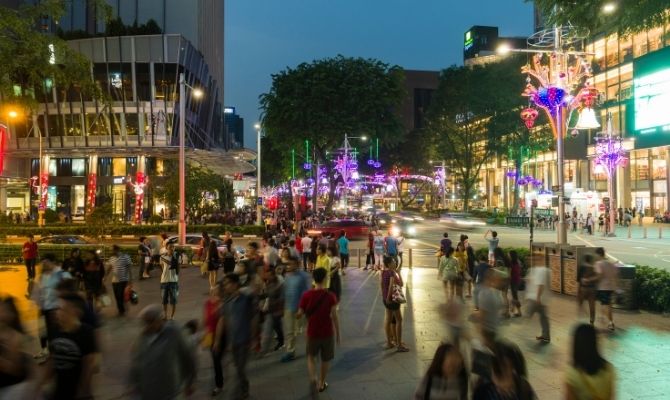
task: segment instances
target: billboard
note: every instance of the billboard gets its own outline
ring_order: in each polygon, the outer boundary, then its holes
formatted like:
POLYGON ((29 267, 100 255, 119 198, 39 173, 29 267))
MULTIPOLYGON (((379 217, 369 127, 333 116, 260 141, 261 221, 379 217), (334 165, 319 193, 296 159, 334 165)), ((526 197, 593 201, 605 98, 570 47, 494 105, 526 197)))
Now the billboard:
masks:
POLYGON ((634 61, 633 100, 632 126, 636 139, 636 148, 645 148, 659 146, 670 145, 670 112, 668 112, 670 103, 670 48, 665 48, 640 57, 634 61))

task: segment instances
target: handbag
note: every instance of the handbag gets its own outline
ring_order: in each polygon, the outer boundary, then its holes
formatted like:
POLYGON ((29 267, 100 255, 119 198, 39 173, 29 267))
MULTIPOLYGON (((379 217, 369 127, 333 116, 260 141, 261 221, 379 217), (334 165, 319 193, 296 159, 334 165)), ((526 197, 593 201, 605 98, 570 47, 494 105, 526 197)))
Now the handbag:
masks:
POLYGON ((396 303, 401 304, 403 304, 407 302, 401 286, 395 283, 395 275, 391 280, 390 284, 392 285, 391 292, 391 300, 396 303))

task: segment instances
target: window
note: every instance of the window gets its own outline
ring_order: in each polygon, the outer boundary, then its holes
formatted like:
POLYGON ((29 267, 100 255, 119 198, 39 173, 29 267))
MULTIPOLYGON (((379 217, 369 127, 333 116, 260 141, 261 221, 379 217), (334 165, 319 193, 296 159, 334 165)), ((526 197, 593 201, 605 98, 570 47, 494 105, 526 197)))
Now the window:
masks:
POLYGON ((58 170, 57 163, 57 159, 50 159, 49 161, 48 172, 50 176, 58 176, 57 174, 58 170))
POLYGON ((637 34, 633 37, 634 57, 639 57, 647 53, 648 51, 647 36, 647 32, 642 32, 637 34))
POLYGON ((595 54, 594 59, 597 67, 595 72, 604 71, 606 67, 605 60, 605 39, 601 39, 594 43, 594 52, 595 54))
POLYGON ((632 35, 629 35, 621 38, 620 39, 619 47, 620 45, 619 58, 621 64, 627 62, 632 61, 633 57, 632 35))
POLYGON ((107 176, 105 177, 113 176, 112 173, 112 158, 106 157, 100 157, 98 160, 98 176, 107 176))
POLYGON ((127 164, 126 169, 126 174, 134 177, 137 171, 137 158, 135 157, 128 157, 126 160, 127 164))
POLYGON ((607 56, 607 66, 610 67, 618 65, 619 61, 618 52, 618 38, 616 34, 610 35, 607 39, 606 58, 607 56))
POLYGON ((78 177, 85 176, 86 174, 86 159, 72 159, 72 164, 71 168, 72 172, 72 176, 78 177))
POLYGON ((663 42, 662 38, 663 34, 663 27, 651 29, 648 33, 649 51, 654 51, 658 50, 663 47, 663 42))
POLYGON ((112 162, 112 176, 126 176, 126 158, 114 158, 112 162))
POLYGON ((62 176, 67 177, 72 176, 71 159, 69 158, 59 158, 61 159, 57 159, 57 176, 62 176))

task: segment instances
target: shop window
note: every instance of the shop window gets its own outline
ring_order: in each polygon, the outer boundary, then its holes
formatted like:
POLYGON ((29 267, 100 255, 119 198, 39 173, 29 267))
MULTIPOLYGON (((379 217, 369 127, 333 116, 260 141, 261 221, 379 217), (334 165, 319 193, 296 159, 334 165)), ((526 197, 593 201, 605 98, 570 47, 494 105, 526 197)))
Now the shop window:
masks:
POLYGON ((106 157, 100 157, 98 160, 98 176, 107 176, 105 177, 113 176, 112 173, 112 158, 106 157))
POLYGON ((72 167, 71 165, 72 172, 72 176, 79 177, 86 176, 86 164, 87 160, 85 159, 72 159, 72 167))
POLYGON ((619 60, 621 64, 627 62, 632 61, 633 57, 632 35, 628 35, 620 38, 619 49, 619 60))
POLYGON ((634 57, 640 57, 648 52, 647 32, 642 32, 634 35, 633 39, 634 53, 634 57))
POLYGON ((137 170, 137 158, 135 157, 129 157, 126 159, 127 163, 127 167, 126 174, 133 177, 133 180, 137 170))
POLYGON ((594 54, 595 52, 594 60, 596 64, 597 68, 596 72, 603 71, 606 69, 605 39, 601 39, 596 41, 594 45, 594 54))
POLYGON ((618 39, 616 33, 607 38, 606 56, 607 58, 607 67, 617 66, 619 62, 618 51, 618 39))
POLYGON ((58 173, 57 159, 50 159, 49 161, 48 172, 50 176, 58 176, 57 171, 58 173))
POLYGON ((71 161, 73 161, 69 158, 59 158, 61 159, 57 159, 57 176, 62 176, 67 177, 72 176, 72 166, 71 161))
POLYGON ((653 159, 653 179, 656 180, 665 180, 667 175, 666 170, 666 161, 663 159, 653 159))
POLYGON ((126 176, 126 158, 113 158, 112 165, 112 171, 113 175, 111 176, 126 176))

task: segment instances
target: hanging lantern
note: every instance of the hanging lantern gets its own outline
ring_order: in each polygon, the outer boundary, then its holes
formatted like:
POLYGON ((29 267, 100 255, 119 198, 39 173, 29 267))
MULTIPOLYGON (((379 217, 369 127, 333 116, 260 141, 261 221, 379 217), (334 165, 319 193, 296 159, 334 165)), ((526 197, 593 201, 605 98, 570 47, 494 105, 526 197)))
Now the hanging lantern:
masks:
POLYGON ((375 162, 374 160, 370 159, 368 161, 367 159, 367 164, 370 166, 374 166, 375 162))
POLYGON ((306 170, 311 170, 312 168, 312 164, 310 163, 304 163, 303 165, 303 169, 306 170))
POLYGON ((541 107, 546 109, 552 113, 554 113, 556 109, 562 102, 566 94, 565 90, 559 87, 551 86, 547 88, 543 87, 540 88, 534 93, 532 98, 534 103, 541 107))
POLYGON ((530 129, 534 126, 535 121, 538 116, 538 111, 533 108, 529 107, 522 110, 520 116, 521 114, 521 118, 524 122, 527 128, 530 129))
POLYGON ((580 130, 585 129, 596 129, 600 127, 600 125, 597 120, 595 112, 591 107, 586 107, 581 110, 576 126, 575 124, 575 128, 580 130))
POLYGON ((376 168, 380 168, 381 167, 381 163, 378 161, 377 160, 374 164, 375 169, 376 168))

